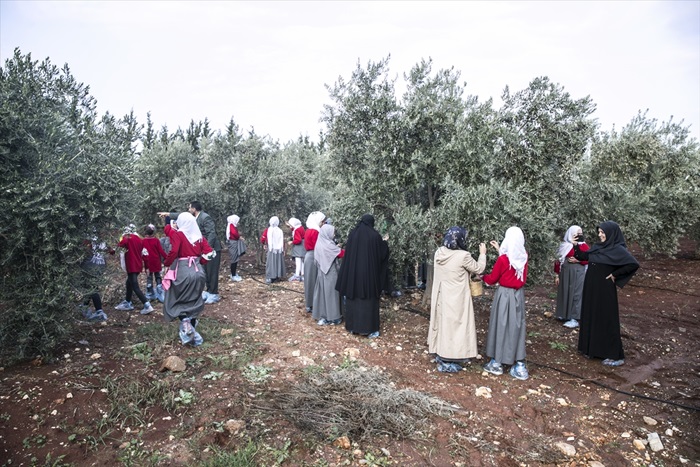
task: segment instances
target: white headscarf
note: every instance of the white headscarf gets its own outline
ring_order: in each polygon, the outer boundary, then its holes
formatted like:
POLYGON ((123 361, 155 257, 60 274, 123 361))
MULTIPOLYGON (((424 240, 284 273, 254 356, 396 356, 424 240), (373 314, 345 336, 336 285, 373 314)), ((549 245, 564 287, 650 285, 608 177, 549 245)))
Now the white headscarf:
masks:
POLYGON ((293 228, 293 231, 302 226, 302 224, 300 220, 294 217, 293 217, 289 219, 287 223, 293 228))
POLYGON ((232 225, 236 228, 239 222, 240 218, 240 217, 234 214, 235 215, 228 216, 227 219, 228 224, 227 225, 226 234, 225 238, 230 241, 230 230, 231 232, 230 226, 232 225))
POLYGON ((279 218, 276 216, 272 216, 269 221, 269 227, 267 230, 267 237, 268 247, 270 251, 274 253, 278 253, 283 252, 284 244, 284 238, 282 230, 278 227, 279 225, 279 218))
POLYGON ((323 213, 319 211, 315 211, 310 214, 307 219, 306 224, 307 229, 315 230, 320 232, 321 224, 326 217, 323 213))
POLYGON ((524 235, 521 229, 514 226, 507 229, 503 242, 501 243, 499 252, 501 255, 505 254, 508 258, 511 267, 515 269, 517 278, 522 281, 524 274, 524 269, 527 262, 528 256, 524 246, 524 235))
POLYGON ((333 239, 335 234, 335 228, 331 225, 325 224, 321 227, 320 232, 314 251, 314 260, 323 274, 327 274, 331 266, 341 250, 335 243, 333 239))
POLYGON ((188 212, 182 212, 177 218, 176 224, 177 222, 178 231, 182 232, 186 237, 191 244, 193 245, 197 242, 202 239, 202 235, 198 225, 194 216, 188 212))
POLYGON ((560 244, 558 251, 558 255, 560 263, 562 263, 565 261, 568 254, 573 248, 573 238, 579 230, 582 230, 580 226, 576 225, 571 225, 568 229, 564 235, 563 240, 560 244))

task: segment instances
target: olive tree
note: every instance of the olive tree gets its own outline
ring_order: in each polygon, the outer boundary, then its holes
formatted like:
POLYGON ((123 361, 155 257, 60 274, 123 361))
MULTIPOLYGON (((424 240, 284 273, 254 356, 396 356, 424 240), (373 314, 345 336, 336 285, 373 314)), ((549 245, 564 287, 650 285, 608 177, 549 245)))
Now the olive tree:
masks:
POLYGON ((117 221, 127 213, 124 207, 133 194, 132 188, 133 144, 138 137, 139 127, 131 114, 120 120, 110 115, 98 116, 89 88, 75 79, 67 65, 60 69, 48 60, 37 62, 17 49, 0 70, 0 152, 3 162, 0 166, 0 272, 3 281, 0 290, 0 353, 9 359, 22 358, 48 353, 58 345, 68 329, 70 314, 81 295, 90 291, 79 265, 86 255, 84 240, 93 239, 104 240, 117 221))

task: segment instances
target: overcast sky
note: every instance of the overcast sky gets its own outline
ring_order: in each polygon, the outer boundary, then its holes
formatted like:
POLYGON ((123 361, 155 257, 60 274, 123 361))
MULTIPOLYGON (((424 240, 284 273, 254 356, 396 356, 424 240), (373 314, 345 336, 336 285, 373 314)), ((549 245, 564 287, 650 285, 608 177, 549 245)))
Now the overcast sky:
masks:
POLYGON ((625 126, 640 110, 661 121, 683 119, 700 141, 700 1, 562 1, 529 2, 315 1, 311 2, 175 1, 0 1, 0 56, 3 65, 17 47, 37 61, 48 57, 56 65, 68 64, 75 79, 89 85, 101 113, 108 111, 121 117, 132 109, 143 124, 149 110, 157 127, 167 124, 170 131, 208 117, 212 128, 223 130, 232 116, 244 132, 254 127, 256 133, 284 142, 304 134, 317 141, 323 104, 331 103, 325 85, 332 85, 341 77, 348 79, 359 61, 363 65, 391 55, 390 70, 399 79, 423 58, 433 58, 433 70, 455 67, 467 84, 466 93, 484 99, 493 98, 497 107, 505 85, 513 92, 524 89, 533 78, 546 75, 577 99, 590 95, 597 106, 596 117, 604 131, 625 126))

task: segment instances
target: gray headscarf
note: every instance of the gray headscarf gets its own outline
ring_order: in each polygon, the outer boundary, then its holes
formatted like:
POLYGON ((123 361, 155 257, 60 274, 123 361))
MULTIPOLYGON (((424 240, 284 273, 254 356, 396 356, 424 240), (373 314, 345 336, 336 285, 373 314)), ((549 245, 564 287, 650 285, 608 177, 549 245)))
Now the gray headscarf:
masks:
POLYGON ((325 274, 327 274, 333 262, 341 251, 340 247, 337 246, 334 241, 335 229, 332 225, 324 224, 321 228, 314 251, 314 259, 321 271, 325 274))

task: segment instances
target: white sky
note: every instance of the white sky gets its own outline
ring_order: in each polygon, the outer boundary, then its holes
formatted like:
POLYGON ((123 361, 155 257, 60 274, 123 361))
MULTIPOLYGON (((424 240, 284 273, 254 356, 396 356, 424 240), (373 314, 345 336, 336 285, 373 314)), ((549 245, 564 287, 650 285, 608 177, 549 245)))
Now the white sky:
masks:
POLYGON ((422 59, 433 58, 433 71, 452 67, 461 72, 469 93, 483 100, 493 97, 497 107, 506 84, 513 93, 526 87, 533 78, 547 75, 577 99, 589 95, 597 105, 596 117, 605 131, 626 125, 641 109, 660 121, 683 119, 694 137, 700 140, 700 0, 667 1, 507 2, 465 1, 432 2, 412 1, 245 2, 241 1, 0 1, 0 58, 3 64, 17 46, 36 61, 49 57, 54 65, 68 64, 75 79, 89 85, 100 111, 122 116, 133 109, 140 123, 145 123, 148 110, 157 129, 165 123, 171 132, 208 116, 212 129, 223 131, 231 116, 244 132, 254 127, 256 133, 284 142, 305 134, 315 141, 322 126, 319 120, 324 104, 331 103, 325 84, 332 85, 341 76, 347 80, 359 61, 362 66, 390 55, 390 73, 400 78, 422 59))

